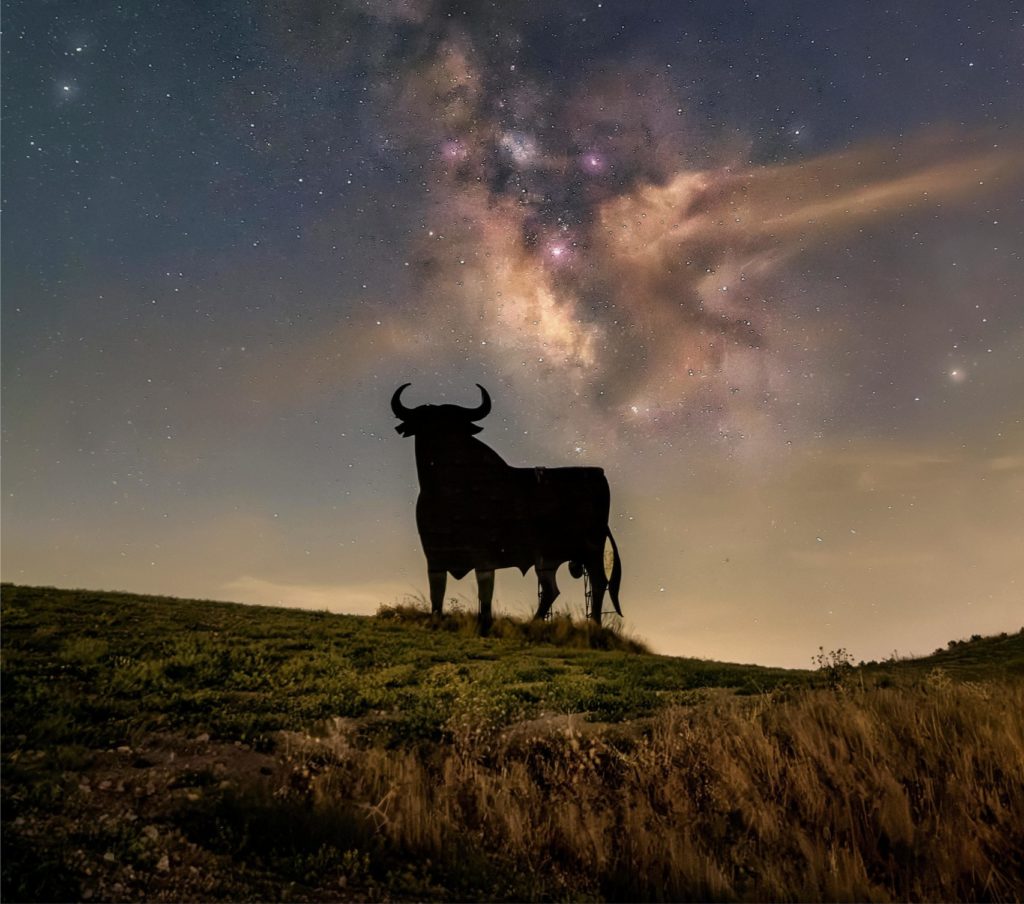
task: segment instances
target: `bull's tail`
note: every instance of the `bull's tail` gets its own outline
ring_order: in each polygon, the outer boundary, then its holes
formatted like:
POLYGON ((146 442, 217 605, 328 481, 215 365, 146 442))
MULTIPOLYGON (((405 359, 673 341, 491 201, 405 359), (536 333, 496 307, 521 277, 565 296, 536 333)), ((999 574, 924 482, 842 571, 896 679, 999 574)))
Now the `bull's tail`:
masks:
POLYGON ((621 616, 622 614, 618 597, 622 573, 621 561, 616 543, 612 534, 610 528, 606 528, 606 535, 612 546, 613 558, 612 570, 609 579, 608 589, 610 597, 616 612, 621 616))

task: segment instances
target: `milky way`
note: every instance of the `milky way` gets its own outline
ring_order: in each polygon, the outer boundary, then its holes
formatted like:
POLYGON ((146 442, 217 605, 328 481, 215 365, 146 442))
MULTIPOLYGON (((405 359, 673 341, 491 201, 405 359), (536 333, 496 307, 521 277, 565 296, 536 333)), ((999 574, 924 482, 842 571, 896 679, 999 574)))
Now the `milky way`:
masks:
POLYGON ((432 196, 414 258, 417 298, 410 320, 443 321, 469 345, 487 346, 496 365, 514 377, 525 366, 571 391, 589 420, 598 417, 613 434, 656 420, 661 430, 696 424, 748 438, 808 414, 821 387, 802 392, 790 374, 804 363, 787 339, 785 274, 802 252, 908 212, 988 197, 1020 182, 1022 147, 1017 134, 925 128, 893 140, 861 141, 841 150, 784 162, 752 162, 751 136, 710 139, 669 75, 673 64, 603 59, 596 51, 601 42, 587 32, 587 6, 526 13, 471 4, 408 2, 363 8, 300 4, 289 24, 290 47, 300 59, 345 68, 368 66, 378 72, 384 125, 424 156, 424 177, 432 196), (530 50, 544 28, 581 53, 553 78, 550 60, 530 50))

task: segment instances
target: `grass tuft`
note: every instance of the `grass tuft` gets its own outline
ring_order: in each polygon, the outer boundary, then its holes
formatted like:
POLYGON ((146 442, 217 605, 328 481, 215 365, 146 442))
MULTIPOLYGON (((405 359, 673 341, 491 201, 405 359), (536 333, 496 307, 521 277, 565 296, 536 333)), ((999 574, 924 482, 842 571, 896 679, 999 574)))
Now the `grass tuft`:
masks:
MULTIPOLYGON (((543 620, 502 615, 495 617, 489 636, 496 639, 525 644, 544 644, 575 649, 592 649, 649 655, 650 651, 645 643, 626 634, 618 617, 608 624, 597 625, 587 618, 575 619, 570 616, 558 614, 543 620)), ((449 632, 465 636, 475 636, 478 632, 478 617, 459 606, 448 606, 441 616, 434 616, 426 600, 410 597, 405 602, 379 607, 376 617, 382 621, 414 625, 432 630, 449 632)))

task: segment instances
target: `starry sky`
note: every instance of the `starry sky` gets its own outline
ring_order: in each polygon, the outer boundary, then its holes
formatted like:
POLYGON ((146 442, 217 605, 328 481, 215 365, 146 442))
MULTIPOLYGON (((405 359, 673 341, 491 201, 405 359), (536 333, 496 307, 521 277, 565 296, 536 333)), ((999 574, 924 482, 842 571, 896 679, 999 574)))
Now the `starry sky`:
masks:
MULTIPOLYGON (((819 647, 848 649, 856 660, 930 651, 950 639, 1021 628, 1024 599, 1024 6, 1011 0, 695 2, 418 0, 131 3, 7 2, 3 38, 3 578, 9 581, 202 597, 366 613, 427 589, 413 511, 417 490, 412 441, 398 437, 388 400, 399 383, 411 382, 403 401, 477 405, 481 382, 495 403, 480 436, 513 465, 602 465, 612 486, 612 528, 622 554, 624 627, 662 653, 805 667, 819 647)), ((524 615, 535 605, 535 577, 503 570, 496 581, 496 608, 524 615)), ((561 572, 558 611, 582 611, 582 585, 561 572)), ((448 587, 470 609, 476 596, 471 576, 448 587)))

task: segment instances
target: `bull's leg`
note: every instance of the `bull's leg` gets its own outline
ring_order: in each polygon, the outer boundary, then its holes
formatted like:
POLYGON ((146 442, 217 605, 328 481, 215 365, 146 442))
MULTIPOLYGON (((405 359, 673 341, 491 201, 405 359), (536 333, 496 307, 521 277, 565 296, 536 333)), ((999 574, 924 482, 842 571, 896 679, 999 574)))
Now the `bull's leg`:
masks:
POLYGON ((477 569, 476 576, 478 586, 479 606, 479 633, 483 636, 488 635, 492 622, 492 611, 491 607, 494 587, 494 571, 477 569))
POLYGON ((590 617, 593 622, 600 626, 602 619, 603 600, 608 584, 604 568, 603 549, 601 553, 587 560, 586 568, 591 585, 591 608, 590 617))
POLYGON ((538 569, 537 573, 540 586, 540 599, 535 619, 542 619, 546 617, 559 593, 556 581, 556 569, 538 569))
POLYGON ((442 614, 447 575, 447 571, 428 571, 428 577, 432 610, 432 614, 438 616, 442 614))

